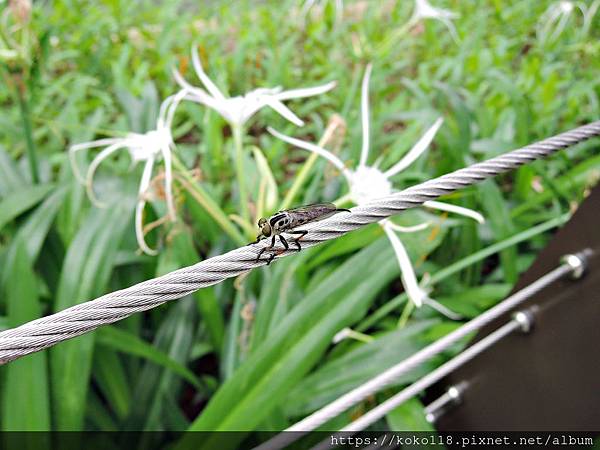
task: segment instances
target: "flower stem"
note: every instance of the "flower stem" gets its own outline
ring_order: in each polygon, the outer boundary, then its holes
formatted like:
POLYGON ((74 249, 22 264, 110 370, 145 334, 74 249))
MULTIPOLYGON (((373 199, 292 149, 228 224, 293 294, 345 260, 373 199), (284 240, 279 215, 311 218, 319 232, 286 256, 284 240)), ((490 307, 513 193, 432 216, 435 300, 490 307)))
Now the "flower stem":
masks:
POLYGON ((210 196, 196 181, 177 157, 173 154, 173 166, 177 169, 179 177, 178 178, 181 184, 221 227, 238 245, 244 245, 247 243, 245 238, 231 222, 223 211, 215 201, 210 196))
POLYGON ((249 200, 246 188, 246 179, 243 161, 243 126, 239 125, 233 125, 232 130, 234 142, 235 158, 235 164, 239 193, 240 211, 241 217, 250 224, 250 215, 248 202, 249 200))
POLYGON ((314 165, 319 155, 313 152, 305 161, 305 162, 295 179, 290 189, 287 193, 280 207, 280 211, 281 210, 289 209, 291 205, 299 190, 302 186, 306 180, 310 171, 314 165))
POLYGON ((413 302, 412 301, 408 301, 405 305, 400 318, 398 322, 397 329, 401 329, 405 327, 408 321, 415 306, 413 302))

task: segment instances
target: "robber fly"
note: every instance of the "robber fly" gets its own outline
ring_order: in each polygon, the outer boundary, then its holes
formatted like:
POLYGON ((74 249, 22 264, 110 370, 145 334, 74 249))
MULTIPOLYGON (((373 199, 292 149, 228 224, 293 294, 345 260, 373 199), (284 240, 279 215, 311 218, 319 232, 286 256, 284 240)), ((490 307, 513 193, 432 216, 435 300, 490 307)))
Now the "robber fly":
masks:
MULTIPOLYGON (((311 222, 319 221, 329 217, 339 212, 351 212, 347 209, 338 208, 332 203, 319 203, 299 207, 292 209, 280 211, 268 218, 262 218, 257 222, 261 232, 257 237, 256 241, 250 244, 255 244, 264 239, 271 237, 271 244, 261 249, 257 256, 257 262, 265 251, 271 250, 275 247, 276 237, 279 237, 280 241, 287 251, 289 248, 289 244, 282 234, 282 232, 299 236, 291 242, 296 246, 299 252, 301 248, 299 241, 309 232, 306 230, 296 230, 295 228, 311 222)), ((273 260, 276 252, 272 252, 267 262, 267 266, 273 260)))

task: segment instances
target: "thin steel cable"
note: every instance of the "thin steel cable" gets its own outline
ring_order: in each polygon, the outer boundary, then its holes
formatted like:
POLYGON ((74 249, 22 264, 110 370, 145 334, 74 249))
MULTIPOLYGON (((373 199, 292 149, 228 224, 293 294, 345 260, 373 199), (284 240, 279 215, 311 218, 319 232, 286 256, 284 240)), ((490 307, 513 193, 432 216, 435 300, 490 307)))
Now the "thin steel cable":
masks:
MULTIPOLYGON (((112 323, 125 318, 134 313, 150 309, 169 301, 181 298, 197 290, 239 275, 266 264, 265 260, 256 261, 257 253, 269 244, 265 240, 203 261, 199 263, 103 296, 0 333, 0 364, 5 363, 91 331, 100 326, 112 323)), ((310 232, 303 239, 303 247, 310 247, 322 242, 336 238, 348 232, 447 194, 554 153, 560 150, 600 135, 600 120, 523 148, 428 181, 387 197, 352 208, 351 213, 340 213, 326 220, 309 224, 302 228, 310 232)), ((279 258, 294 253, 279 246, 279 258)))
MULTIPOLYGON (((391 411, 428 388, 483 352, 507 336, 522 328, 521 323, 514 318, 501 327, 466 349, 456 356, 434 370, 388 399, 359 418, 341 429, 340 430, 341 435, 346 436, 363 430, 386 415, 391 411)), ((332 448, 329 440, 325 440, 310 450, 324 450, 332 448)), ((271 450, 276 447, 270 447, 271 450)))
POLYGON ((501 327, 466 349, 461 353, 418 380, 395 395, 388 399, 359 418, 341 429, 340 432, 357 432, 363 430, 384 416, 391 411, 434 384, 492 346, 499 341, 513 332, 519 330, 521 326, 520 323, 513 319, 501 327))
POLYGON ((564 263, 488 310, 404 360, 342 396, 326 406, 285 430, 285 432, 277 435, 254 450, 271 450, 284 448, 307 433, 314 430, 331 419, 337 416, 369 396, 381 391, 403 375, 419 366, 444 351, 457 342, 511 310, 547 286, 569 274, 573 273, 573 267, 568 264, 564 263))

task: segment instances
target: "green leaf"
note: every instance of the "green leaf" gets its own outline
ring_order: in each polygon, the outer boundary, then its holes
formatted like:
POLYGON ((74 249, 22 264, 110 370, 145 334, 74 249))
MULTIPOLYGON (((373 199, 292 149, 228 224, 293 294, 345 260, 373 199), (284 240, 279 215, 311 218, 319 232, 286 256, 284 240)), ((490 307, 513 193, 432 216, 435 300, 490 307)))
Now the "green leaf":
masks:
POLYGON ((25 243, 29 257, 32 261, 36 261, 43 243, 65 197, 67 193, 67 189, 63 186, 56 189, 45 199, 43 203, 32 212, 25 222, 19 229, 18 236, 22 237, 25 243))
MULTIPOLYGON (((265 342, 258 346, 252 354, 222 386, 211 400, 201 416, 193 423, 189 430, 251 430, 261 423, 273 409, 285 399, 285 395, 315 364, 329 345, 336 332, 362 317, 378 291, 398 274, 398 266, 386 238, 382 238, 348 260, 312 291, 281 321, 265 342), (378 267, 378 271, 370 271, 369 267, 378 267), (365 277, 366 272, 371 276, 365 277)), ((215 448, 208 439, 205 448, 215 448)), ((228 442, 231 447, 235 444, 228 442)))
POLYGON ((107 403, 120 420, 124 419, 128 412, 131 404, 131 388, 128 382, 124 368, 116 352, 108 348, 96 348, 94 352, 93 377, 95 383, 103 395, 107 403))
POLYGON ((509 293, 512 285, 507 283, 487 283, 487 284, 470 288, 462 288, 455 294, 447 296, 439 296, 435 299, 453 311, 461 315, 466 318, 473 318, 495 304, 509 293))
POLYGON ((414 397, 391 411, 385 416, 390 430, 393 431, 423 431, 436 432, 433 427, 425 418, 424 408, 422 404, 418 399, 414 397))
MULTIPOLYGON (((419 337, 438 321, 434 320, 425 320, 412 323, 403 328, 386 334, 367 344, 358 344, 355 348, 328 362, 313 373, 306 377, 291 390, 286 399, 284 404, 286 415, 293 417, 304 416, 316 410, 401 361, 421 349, 426 343, 419 337)), ((413 381, 429 371, 428 365, 422 365, 417 370, 413 370, 397 380, 394 384, 405 384, 413 381)))
MULTIPOLYGON (((85 300, 89 300, 105 293, 116 258, 118 248, 127 224, 129 223, 131 202, 125 202, 105 209, 91 209, 68 249, 62 269, 54 309, 59 311, 85 300)), ((88 390, 94 342, 94 333, 90 333, 59 344, 51 349, 52 386, 56 427, 60 430, 79 430, 83 427, 86 399, 88 390)))
POLYGON ((0 230, 8 223, 41 201, 55 186, 51 184, 46 184, 42 185, 36 185, 18 189, 7 196, 0 202, 0 230))
MULTIPOLYGON (((507 205, 497 184, 491 179, 477 185, 477 188, 481 194, 481 203, 485 211, 486 220, 488 220, 495 234, 495 240, 499 241, 507 238, 515 233, 515 228, 511 219, 507 205)), ((513 284, 517 281, 518 273, 516 262, 516 248, 510 247, 500 251, 500 257, 506 282, 513 284)))
MULTIPOLYGON (((49 431, 51 426, 50 419, 50 399, 48 383, 47 358, 47 352, 38 352, 9 363, 3 370, 6 377, 2 387, 2 430, 7 431, 49 431)), ((29 321, 39 318, 42 312, 38 297, 38 282, 27 252, 25 244, 22 239, 15 239, 6 262, 6 267, 10 275, 7 279, 11 281, 4 286, 4 294, 6 298, 8 320, 10 327, 15 327, 29 321)))
POLYGON ((196 387, 200 387, 201 384, 197 377, 191 371, 151 344, 144 341, 135 335, 129 332, 113 326, 106 326, 99 329, 96 333, 96 343, 130 355, 138 356, 170 370, 182 377, 196 387))
POLYGON ((0 198, 4 197, 11 192, 22 188, 26 183, 19 169, 16 164, 4 148, 0 144, 0 198))
MULTIPOLYGON (((138 374, 134 393, 132 409, 126 425, 128 429, 153 430, 170 429, 172 425, 171 418, 167 416, 172 412, 169 406, 171 400, 179 396, 183 384, 176 372, 170 368, 158 366, 152 362, 147 362, 138 374)), ((158 312, 165 319, 160 322, 152 345, 180 364, 187 362, 191 351, 195 328, 194 303, 188 298, 183 298, 173 304, 162 306, 163 310, 158 312)), ((148 446, 140 444, 143 449, 148 446)))

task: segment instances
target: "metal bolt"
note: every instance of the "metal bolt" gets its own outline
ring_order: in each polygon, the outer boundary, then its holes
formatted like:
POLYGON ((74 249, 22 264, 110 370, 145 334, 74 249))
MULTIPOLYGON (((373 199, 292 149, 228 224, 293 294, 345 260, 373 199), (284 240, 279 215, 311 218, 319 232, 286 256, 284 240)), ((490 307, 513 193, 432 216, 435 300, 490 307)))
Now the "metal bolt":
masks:
POLYGON ((449 387, 446 392, 425 407, 425 418, 428 423, 434 423, 451 408, 457 405, 461 402, 463 393, 468 385, 465 381, 449 387))
POLYGON ((519 311, 513 314, 513 320, 520 326, 520 330, 524 333, 530 332, 533 327, 534 319, 532 312, 527 310, 522 310, 524 311, 519 311))
POLYGON ((582 252, 574 254, 567 254, 561 258, 561 262, 568 265, 571 269, 571 279, 577 279, 581 278, 584 274, 586 269, 586 260, 585 256, 582 252))

